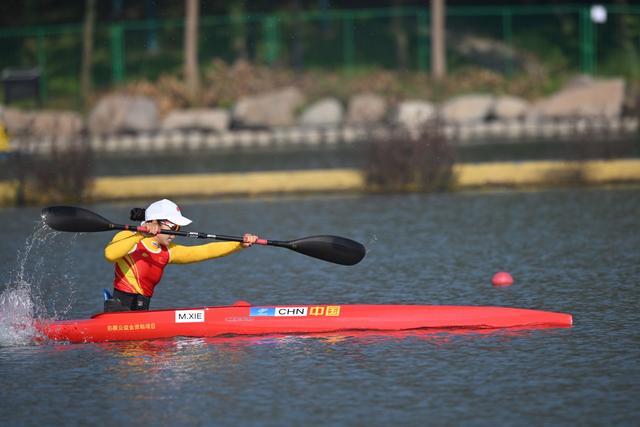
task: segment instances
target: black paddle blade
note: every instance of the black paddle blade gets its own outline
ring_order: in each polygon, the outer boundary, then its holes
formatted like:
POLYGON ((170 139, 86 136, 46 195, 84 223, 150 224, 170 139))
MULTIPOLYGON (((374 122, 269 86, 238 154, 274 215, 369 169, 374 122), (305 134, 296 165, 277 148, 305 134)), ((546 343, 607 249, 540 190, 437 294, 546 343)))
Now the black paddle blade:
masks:
POLYGON ((290 242, 289 248, 297 252, 333 263, 344 265, 354 265, 361 261, 366 254, 366 249, 361 243, 343 237, 327 235, 321 236, 312 236, 299 239, 290 242))
POLYGON ((112 230, 113 228, 111 224, 108 220, 97 214, 88 210, 81 208, 69 206, 52 206, 43 209, 41 213, 41 217, 48 226, 57 231, 74 232, 96 232, 112 230))

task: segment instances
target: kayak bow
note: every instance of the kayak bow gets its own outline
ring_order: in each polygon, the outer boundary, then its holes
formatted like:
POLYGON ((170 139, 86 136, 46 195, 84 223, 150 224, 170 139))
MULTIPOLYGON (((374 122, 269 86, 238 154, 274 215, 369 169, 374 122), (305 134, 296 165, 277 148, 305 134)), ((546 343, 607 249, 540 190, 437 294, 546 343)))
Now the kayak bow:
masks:
POLYGON ((223 335, 248 335, 331 332, 353 330, 395 331, 428 328, 462 328, 475 329, 523 327, 571 327, 573 317, 569 314, 517 308, 477 306, 376 305, 312 305, 290 306, 254 306, 241 301, 229 306, 120 312, 96 314, 89 319, 56 321, 39 321, 34 325, 40 333, 51 340, 74 342, 72 343, 154 339, 180 336, 197 337, 209 337, 223 335))

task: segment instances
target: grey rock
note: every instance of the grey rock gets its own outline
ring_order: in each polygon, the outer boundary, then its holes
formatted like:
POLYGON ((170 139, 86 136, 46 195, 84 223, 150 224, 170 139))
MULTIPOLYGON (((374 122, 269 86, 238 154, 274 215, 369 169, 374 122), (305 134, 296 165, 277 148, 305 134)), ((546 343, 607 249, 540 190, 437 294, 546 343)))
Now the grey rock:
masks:
POLYGON ((290 126, 295 123, 295 111, 304 101, 304 97, 300 91, 294 87, 288 87, 283 89, 266 93, 256 96, 241 98, 234 107, 232 114, 232 119, 235 124, 241 127, 254 127, 258 128, 265 127, 279 127, 290 126))
POLYGON ((492 115, 499 120, 508 120, 521 119, 525 117, 530 108, 530 103, 525 100, 524 99, 512 96, 501 96, 496 99, 494 106, 492 115))
POLYGON ((5 108, 3 115, 3 119, 6 126, 6 129, 10 134, 15 135, 28 134, 33 121, 33 113, 23 111, 13 108, 5 108))
POLYGON ((350 124, 367 124, 378 123, 384 120, 387 113, 387 105, 385 100, 380 96, 373 94, 366 93, 356 95, 351 98, 349 104, 347 116, 347 122, 350 124))
POLYGON ((159 126, 158 109, 156 103, 150 98, 139 96, 131 98, 127 109, 129 113, 124 117, 123 126, 124 130, 139 131, 146 131, 155 129, 159 126))
POLYGON ((72 138, 79 136, 83 131, 85 127, 83 119, 78 113, 67 111, 44 111, 40 112, 32 113, 32 123, 30 133, 32 135, 41 137, 72 138))
POLYGON ((408 100, 402 102, 397 106, 394 119, 397 124, 411 131, 417 131, 429 121, 435 118, 437 110, 435 106, 430 102, 418 100, 408 100))
POLYGON ((230 120, 230 113, 222 109, 190 109, 188 110, 175 110, 170 112, 165 118, 162 123, 162 129, 167 130, 185 130, 194 129, 212 131, 224 131, 229 128, 230 120))
POLYGON ((106 96, 100 100, 90 113, 89 118, 89 129, 91 133, 98 134, 146 131, 157 129, 159 125, 158 108, 154 100, 145 96, 113 94, 106 96))
POLYGON ((534 74, 538 75, 543 72, 543 68, 539 60, 533 55, 524 51, 518 50, 501 40, 483 37, 477 35, 465 34, 460 35, 453 33, 447 34, 447 42, 448 46, 464 57, 468 59, 475 64, 502 73, 516 71, 523 71, 529 74, 534 74))
POLYGON ((448 122, 461 124, 466 123, 479 123, 485 121, 491 113, 496 99, 492 95, 476 94, 470 95, 464 95, 452 98, 444 103, 441 109, 441 113, 444 120, 448 122))
POLYGON ((559 118, 595 117, 616 118, 620 117, 623 108, 625 91, 625 80, 620 78, 596 80, 586 77, 581 77, 572 81, 564 88, 555 94, 534 104, 530 116, 538 119, 559 118))
POLYGON ((303 126, 307 126, 311 127, 316 126, 320 127, 325 126, 335 126, 340 124, 343 120, 344 110, 340 102, 334 98, 324 98, 312 104, 304 110, 298 122, 303 126))

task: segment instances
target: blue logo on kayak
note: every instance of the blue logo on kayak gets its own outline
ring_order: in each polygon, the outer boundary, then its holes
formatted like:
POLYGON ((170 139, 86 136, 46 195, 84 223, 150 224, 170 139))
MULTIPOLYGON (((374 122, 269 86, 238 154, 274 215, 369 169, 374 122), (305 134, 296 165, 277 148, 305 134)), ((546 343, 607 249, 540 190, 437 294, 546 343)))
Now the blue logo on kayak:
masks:
POLYGON ((250 316, 275 316, 275 307, 251 307, 250 310, 250 316))

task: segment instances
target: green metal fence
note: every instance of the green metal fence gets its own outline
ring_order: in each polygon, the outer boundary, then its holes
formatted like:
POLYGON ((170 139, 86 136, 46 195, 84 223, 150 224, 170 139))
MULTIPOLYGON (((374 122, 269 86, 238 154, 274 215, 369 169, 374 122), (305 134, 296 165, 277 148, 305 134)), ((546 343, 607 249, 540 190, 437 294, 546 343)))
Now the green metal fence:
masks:
MULTIPOLYGON (((378 67, 428 71, 430 64, 429 8, 403 8, 313 11, 296 14, 282 13, 245 16, 222 16, 200 17, 199 56, 201 66, 206 67, 215 57, 231 62, 240 56, 263 63, 306 68, 326 68, 352 70, 356 68, 378 67)), ((607 6, 608 20, 603 24, 594 24, 591 19, 589 6, 576 5, 449 7, 447 11, 447 69, 452 73, 468 65, 487 65, 506 73, 518 72, 517 58, 508 54, 495 58, 485 55, 464 55, 456 45, 467 36, 493 41, 525 56, 533 56, 552 69, 607 75, 621 75, 640 79, 640 6, 621 5, 607 6)), ((177 20, 125 21, 95 27, 93 75, 94 86, 101 88, 136 79, 156 79, 160 74, 180 72, 182 66, 184 21, 177 20)), ((78 96, 82 45, 82 24, 62 26, 45 26, 0 30, 0 69, 39 67, 43 73, 41 92, 47 98, 78 96)))

